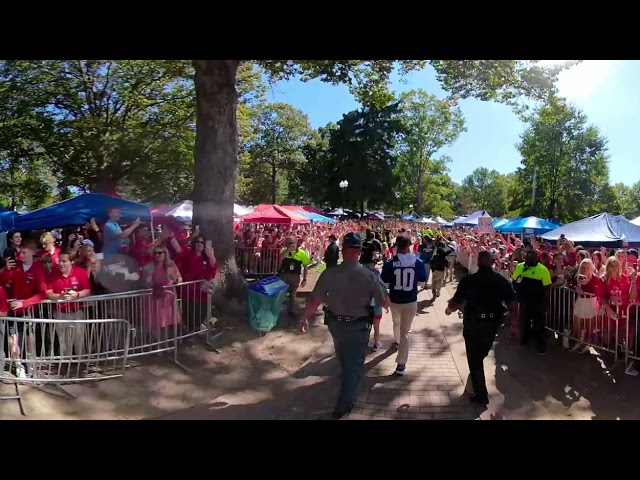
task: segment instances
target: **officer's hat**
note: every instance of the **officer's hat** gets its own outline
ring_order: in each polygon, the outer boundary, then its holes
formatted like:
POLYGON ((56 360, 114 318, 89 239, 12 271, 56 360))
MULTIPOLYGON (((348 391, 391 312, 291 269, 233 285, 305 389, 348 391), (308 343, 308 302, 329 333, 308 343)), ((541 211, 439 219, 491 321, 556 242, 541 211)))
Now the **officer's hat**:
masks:
POLYGON ((344 236, 342 244, 344 248, 362 248, 362 238, 359 233, 353 232, 349 232, 344 236))

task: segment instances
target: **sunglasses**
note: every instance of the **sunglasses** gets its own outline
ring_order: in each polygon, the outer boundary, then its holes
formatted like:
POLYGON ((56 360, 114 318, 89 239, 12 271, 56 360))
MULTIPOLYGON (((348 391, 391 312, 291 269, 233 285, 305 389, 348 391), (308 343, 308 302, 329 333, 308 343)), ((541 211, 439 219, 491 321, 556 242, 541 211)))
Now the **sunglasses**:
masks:
POLYGON ((161 256, 159 255, 164 255, 165 252, 161 251, 156 251, 155 250, 154 255, 161 256))
POLYGON ((204 244, 205 242, 201 240, 198 240, 194 243, 197 244, 204 244))

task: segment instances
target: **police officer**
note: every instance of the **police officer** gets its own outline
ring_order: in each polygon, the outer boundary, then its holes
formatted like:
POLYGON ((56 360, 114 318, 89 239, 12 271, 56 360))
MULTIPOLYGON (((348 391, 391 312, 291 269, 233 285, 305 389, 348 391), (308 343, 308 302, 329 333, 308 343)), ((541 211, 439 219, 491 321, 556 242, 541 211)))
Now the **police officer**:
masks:
POLYGON ((333 417, 337 419, 349 413, 355 404, 363 374, 365 357, 373 319, 372 299, 384 308, 389 308, 390 302, 386 288, 375 274, 358 262, 362 246, 362 237, 356 233, 348 233, 343 240, 342 247, 343 263, 326 270, 321 274, 300 318, 300 330, 305 331, 308 326, 308 320, 322 303, 326 303, 325 321, 333 338, 336 355, 342 370, 341 385, 333 417))
POLYGON ((503 302, 507 307, 512 321, 517 320, 518 310, 515 294, 508 280, 492 270, 493 256, 489 251, 481 251, 478 256, 478 272, 465 277, 460 281, 456 293, 450 301, 445 312, 448 315, 464 307, 463 334, 473 391, 471 401, 480 405, 487 405, 489 401, 484 372, 483 362, 491 349, 499 326, 502 322, 504 311, 503 302))

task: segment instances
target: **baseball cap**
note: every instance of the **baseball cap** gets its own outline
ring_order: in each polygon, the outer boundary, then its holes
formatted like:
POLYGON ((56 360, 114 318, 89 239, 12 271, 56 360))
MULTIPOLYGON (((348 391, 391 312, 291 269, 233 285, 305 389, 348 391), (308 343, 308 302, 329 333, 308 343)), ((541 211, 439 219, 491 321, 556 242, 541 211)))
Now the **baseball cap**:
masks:
POLYGON ((86 239, 81 242, 81 245, 86 245, 94 247, 94 242, 89 239, 86 239))
POLYGON ((362 239, 361 235, 355 232, 349 232, 344 236, 342 244, 344 248, 362 248, 362 239))

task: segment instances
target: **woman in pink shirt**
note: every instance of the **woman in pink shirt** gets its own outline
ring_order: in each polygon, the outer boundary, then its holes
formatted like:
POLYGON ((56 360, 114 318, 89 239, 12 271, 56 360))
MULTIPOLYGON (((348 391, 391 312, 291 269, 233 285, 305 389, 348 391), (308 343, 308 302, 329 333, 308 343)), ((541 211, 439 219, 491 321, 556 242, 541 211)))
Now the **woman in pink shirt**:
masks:
POLYGON ((152 289, 151 293, 144 298, 143 309, 143 315, 145 326, 151 330, 152 337, 158 342, 165 342, 174 336, 167 330, 170 326, 181 323, 181 317, 177 307, 175 288, 166 288, 182 281, 180 273, 176 265, 170 258, 168 249, 163 246, 156 246, 153 251, 153 260, 142 268, 142 279, 144 284, 152 289))

